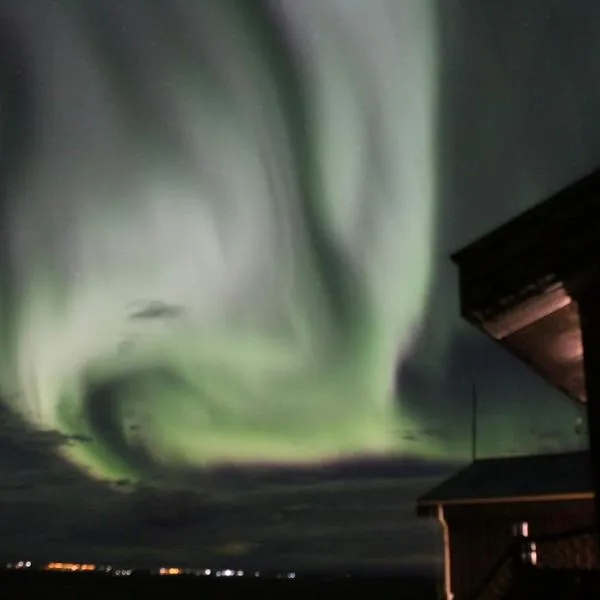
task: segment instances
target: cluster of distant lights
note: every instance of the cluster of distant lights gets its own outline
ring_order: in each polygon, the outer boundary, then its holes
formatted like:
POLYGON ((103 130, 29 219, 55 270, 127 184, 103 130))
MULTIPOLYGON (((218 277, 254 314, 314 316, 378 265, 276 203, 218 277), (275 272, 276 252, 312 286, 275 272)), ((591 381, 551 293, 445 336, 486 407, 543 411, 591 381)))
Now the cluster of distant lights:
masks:
POLYGON ((53 562, 47 564, 45 568, 46 570, 55 571, 78 572, 95 572, 97 569, 96 565, 90 564, 65 563, 59 562, 53 562))
MULTIPOLYGON (((116 568, 110 565, 102 565, 62 562, 51 562, 41 566, 42 570, 57 572, 84 573, 102 573, 114 576, 130 576, 136 571, 131 568, 116 568)), ((223 578, 240 577, 252 577, 256 578, 261 577, 260 571, 252 571, 248 572, 243 570, 225 569, 220 570, 206 569, 186 569, 178 567, 163 566, 153 573, 162 576, 199 576, 223 578)), ((6 563, 6 568, 19 570, 35 568, 30 560, 6 563)), ((288 573, 277 575, 278 578, 296 579, 296 572, 288 572, 288 573)))
POLYGON ((56 572, 85 573, 108 573, 116 576, 129 575, 133 574, 133 569, 122 569, 124 568, 114 569, 109 565, 98 565, 86 563, 58 562, 51 562, 38 567, 28 560, 22 560, 12 563, 8 563, 5 565, 7 569, 15 570, 34 569, 40 568, 43 570, 56 572))
MULTIPOLYGON (((257 578, 261 576, 259 571, 248 572, 241 570, 226 569, 218 570, 205 569, 200 571, 194 570, 186 570, 175 567, 163 567, 159 569, 159 575, 166 576, 173 576, 190 574, 200 576, 229 577, 255 577, 257 578)), ((296 579, 296 572, 288 572, 284 577, 291 579, 296 579)))

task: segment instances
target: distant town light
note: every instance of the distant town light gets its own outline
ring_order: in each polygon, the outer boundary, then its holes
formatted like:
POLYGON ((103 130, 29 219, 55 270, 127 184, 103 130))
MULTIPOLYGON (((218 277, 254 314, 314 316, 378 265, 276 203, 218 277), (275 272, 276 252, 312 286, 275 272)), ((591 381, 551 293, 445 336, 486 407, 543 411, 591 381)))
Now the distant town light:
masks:
POLYGON ((159 571, 159 575, 164 575, 175 576, 183 574, 183 569, 174 567, 162 567, 159 571))

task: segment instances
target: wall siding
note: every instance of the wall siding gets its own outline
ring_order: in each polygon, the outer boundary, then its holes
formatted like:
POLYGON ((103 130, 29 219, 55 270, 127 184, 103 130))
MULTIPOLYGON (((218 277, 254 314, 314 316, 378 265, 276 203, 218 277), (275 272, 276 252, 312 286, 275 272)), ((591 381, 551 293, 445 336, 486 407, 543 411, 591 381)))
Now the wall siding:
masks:
MULTIPOLYGON (((552 534, 593 525, 593 500, 577 500, 572 501, 520 502, 467 505, 448 505, 444 507, 444 514, 449 527, 451 560, 451 582, 455 600, 467 600, 480 585, 492 568, 496 565, 512 542, 512 525, 525 520, 529 523, 529 535, 534 538, 539 535, 552 534)), ((538 544, 538 564, 540 568, 574 568, 595 569, 599 567, 596 541, 594 536, 586 534, 574 538, 538 544)))

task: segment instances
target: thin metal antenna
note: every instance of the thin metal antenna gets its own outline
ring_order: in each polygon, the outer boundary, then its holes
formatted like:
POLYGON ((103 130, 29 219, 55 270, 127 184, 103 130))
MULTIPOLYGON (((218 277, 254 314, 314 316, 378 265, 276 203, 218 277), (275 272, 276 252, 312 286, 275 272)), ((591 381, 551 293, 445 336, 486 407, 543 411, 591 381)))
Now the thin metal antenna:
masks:
POLYGON ((471 425, 472 429, 471 434, 471 441, 472 445, 471 450, 471 457, 473 462, 475 462, 477 458, 477 433, 478 401, 476 387, 473 383, 472 394, 472 421, 471 425))

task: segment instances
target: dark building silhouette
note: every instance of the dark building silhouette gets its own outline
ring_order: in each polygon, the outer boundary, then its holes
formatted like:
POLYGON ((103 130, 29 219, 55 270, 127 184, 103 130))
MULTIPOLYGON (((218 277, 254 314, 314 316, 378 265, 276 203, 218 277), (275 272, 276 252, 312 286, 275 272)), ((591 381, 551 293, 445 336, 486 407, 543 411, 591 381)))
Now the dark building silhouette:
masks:
MULTIPOLYGON (((433 506, 445 529, 447 537, 447 594, 454 593, 455 600, 467 598, 503 598, 513 592, 501 591, 499 571, 504 568, 506 586, 511 580, 509 572, 516 564, 514 555, 502 568, 502 556, 513 526, 527 529, 528 549, 552 542, 564 557, 560 564, 545 564, 542 551, 519 553, 517 557, 535 559, 537 572, 555 570, 598 569, 597 540, 593 527, 599 506, 600 462, 600 175, 600 170, 588 176, 455 254, 452 258, 459 270, 461 312, 463 317, 498 343, 573 401, 587 410, 590 453, 476 462, 419 500, 419 513, 431 514, 433 506), (579 477, 574 493, 572 476, 561 467, 570 464, 579 477), (494 478, 511 498, 510 502, 496 488, 485 483, 494 478), (523 466, 527 465, 529 492, 524 491, 523 466), (485 522, 490 534, 482 532, 485 522), (570 493, 584 495, 571 498, 570 493)), ((523 544, 523 536, 518 531, 510 545, 523 544)))
POLYGON ((517 534, 524 534, 535 543, 531 559, 538 569, 569 569, 588 570, 596 568, 598 561, 593 531, 593 497, 587 452, 488 459, 475 461, 418 499, 417 510, 420 516, 438 518, 443 530, 446 597, 458 599, 503 599, 512 586, 520 558, 520 548, 516 548, 517 534))

